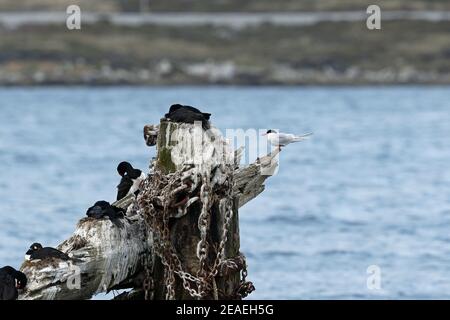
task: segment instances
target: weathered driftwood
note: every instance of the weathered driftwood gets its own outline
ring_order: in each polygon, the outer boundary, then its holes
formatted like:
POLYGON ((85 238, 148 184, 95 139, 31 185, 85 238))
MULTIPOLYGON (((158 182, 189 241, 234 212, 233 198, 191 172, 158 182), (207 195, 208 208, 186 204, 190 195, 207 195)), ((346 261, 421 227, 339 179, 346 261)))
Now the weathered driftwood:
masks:
MULTIPOLYGON (((142 288, 144 264, 151 265, 152 275, 156 283, 163 278, 161 265, 157 263, 153 269, 154 247, 154 236, 142 214, 138 212, 131 216, 113 221, 106 218, 101 220, 86 218, 80 220, 74 233, 71 237, 58 246, 59 249, 72 255, 72 260, 66 262, 51 260, 24 262, 21 269, 27 276, 29 281, 25 292, 21 295, 19 299, 88 299, 97 293, 126 288, 134 288, 131 292, 120 295, 117 299, 142 299, 144 294, 142 288)), ((225 248, 226 258, 235 259, 239 252, 238 209, 264 191, 264 182, 277 165, 276 152, 259 159, 255 163, 240 169, 237 163, 231 166, 234 171, 232 194, 234 199, 233 206, 234 213, 229 233, 229 240, 225 248)), ((183 259, 184 266, 194 274, 198 269, 198 260, 192 248, 197 245, 199 238, 197 225, 198 211, 197 214, 183 214, 178 217, 171 230, 172 234, 185 234, 180 238, 172 238, 177 251, 183 259), (192 228, 194 235, 187 235, 186 228, 192 228)), ((189 162, 189 158, 182 154, 172 154, 168 148, 171 142, 165 140, 169 135, 158 135, 158 157, 155 166, 168 173, 180 168, 179 164, 175 165, 172 160, 173 155, 184 163, 189 162)), ((232 295, 239 280, 239 272, 227 271, 225 277, 218 274, 216 283, 222 299, 232 295)), ((215 227, 223 224, 223 217, 218 213, 211 222, 212 242, 216 243, 220 237, 220 231, 215 227)), ((191 130, 188 125, 182 125, 183 129, 177 139, 185 143, 194 141, 184 130, 191 130)), ((135 198, 129 197, 115 204, 123 208, 128 208, 135 198)), ((176 298, 189 298, 177 280, 176 298)), ((161 286, 155 286, 155 298, 164 298, 164 291, 161 286)), ((171 124, 162 121, 160 132, 165 132, 171 124)), ((218 174, 216 178, 220 185, 224 176, 218 174)), ((212 156, 219 165, 221 158, 212 156)), ((216 207, 214 212, 220 213, 216 207)))
POLYGON ((268 155, 258 159, 256 162, 243 168, 238 168, 234 173, 234 179, 233 194, 238 199, 239 207, 243 206, 264 191, 265 187, 264 183, 266 179, 273 175, 277 169, 278 165, 278 159, 279 149, 277 149, 268 155))
POLYGON ((111 221, 107 218, 99 220, 88 218, 81 219, 74 233, 71 237, 58 246, 61 251, 69 253, 73 258, 68 261, 46 260, 26 261, 20 269, 27 275, 28 281, 27 289, 20 299, 90 299, 95 293, 105 292, 130 280, 142 269, 144 258, 151 257, 152 240, 151 233, 139 215, 111 221))

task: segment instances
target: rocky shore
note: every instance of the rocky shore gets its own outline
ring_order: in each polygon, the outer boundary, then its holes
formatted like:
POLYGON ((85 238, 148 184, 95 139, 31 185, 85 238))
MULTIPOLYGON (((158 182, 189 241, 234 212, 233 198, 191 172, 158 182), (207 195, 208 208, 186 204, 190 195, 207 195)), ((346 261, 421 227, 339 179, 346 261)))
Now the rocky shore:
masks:
POLYGON ((419 71, 411 67, 396 69, 387 67, 379 70, 362 70, 357 67, 353 67, 341 71, 328 66, 320 69, 302 68, 295 69, 287 65, 280 64, 272 65, 266 68, 248 68, 236 66, 232 61, 216 62, 210 61, 202 63, 187 64, 183 65, 165 60, 148 68, 136 68, 130 69, 116 68, 106 65, 95 67, 80 61, 73 63, 69 61, 61 63, 48 62, 35 64, 31 64, 20 62, 11 62, 0 66, 0 85, 9 86, 34 85, 212 85, 217 84, 250 85, 353 85, 376 84, 450 84, 450 74, 446 73, 442 74, 434 72, 419 71))

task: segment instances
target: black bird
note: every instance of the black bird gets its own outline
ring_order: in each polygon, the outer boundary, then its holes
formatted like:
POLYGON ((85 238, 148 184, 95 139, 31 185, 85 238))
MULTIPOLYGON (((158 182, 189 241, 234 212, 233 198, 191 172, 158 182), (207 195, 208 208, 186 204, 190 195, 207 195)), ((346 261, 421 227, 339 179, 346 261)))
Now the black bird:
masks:
POLYGON ((117 187, 118 191, 117 192, 117 200, 121 200, 123 198, 127 196, 129 191, 133 185, 133 180, 126 176, 123 176, 118 186, 117 187))
POLYGON ((200 111, 200 110, 196 108, 191 106, 178 104, 175 104, 170 107, 169 112, 168 114, 172 113, 180 109, 188 110, 199 114, 202 114, 206 120, 210 120, 211 113, 204 113, 200 111))
POLYGON ((88 217, 92 217, 98 219, 99 219, 105 216, 109 217, 111 219, 120 218, 124 216, 123 210, 120 208, 111 205, 109 202, 105 201, 97 201, 94 205, 87 210, 86 214, 88 217))
POLYGON ((197 121, 202 121, 202 126, 204 130, 208 130, 210 127, 209 121, 211 114, 202 112, 198 109, 191 106, 175 104, 170 107, 169 112, 165 114, 165 118, 172 121, 176 122, 187 123, 193 123, 197 121))
POLYGON ((131 164, 127 162, 122 162, 118 165, 117 170, 119 174, 122 178, 119 185, 117 186, 118 190, 117 197, 117 201, 123 198, 129 194, 133 194, 137 195, 140 189, 140 185, 143 180, 145 180, 146 176, 141 170, 133 168, 131 164))
POLYGON ((44 249, 40 243, 33 243, 30 247, 28 251, 26 252, 25 259, 28 260, 44 259, 49 258, 55 258, 63 260, 68 260, 70 259, 69 255, 58 250, 50 247, 44 247, 44 249))
POLYGON ((25 288, 27 284, 27 279, 24 273, 20 272, 9 266, 4 266, 6 267, 0 268, 0 300, 16 300, 18 297, 18 290, 21 290, 25 288))

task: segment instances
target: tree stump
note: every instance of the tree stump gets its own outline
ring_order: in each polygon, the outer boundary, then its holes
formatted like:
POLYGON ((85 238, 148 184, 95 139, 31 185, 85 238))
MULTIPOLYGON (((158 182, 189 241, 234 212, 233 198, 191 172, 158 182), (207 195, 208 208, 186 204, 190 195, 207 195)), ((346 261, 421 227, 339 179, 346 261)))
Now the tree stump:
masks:
MULTIPOLYGON (((234 153, 217 130, 203 131, 201 125, 179 124, 162 120, 157 143, 158 151, 154 166, 154 176, 173 175, 182 173, 180 180, 183 184, 172 187, 180 189, 178 194, 174 193, 168 208, 168 237, 161 239, 163 232, 157 233, 157 241, 169 241, 162 250, 168 250, 167 246, 171 247, 174 254, 178 256, 179 261, 171 261, 171 257, 166 258, 156 254, 153 278, 155 285, 155 299, 220 299, 236 297, 240 282, 240 271, 243 267, 229 262, 240 259, 239 250, 238 203, 233 195, 233 184, 235 164, 234 153), (167 273, 171 268, 178 269, 175 277, 167 273), (174 283, 170 286, 168 277, 172 277, 174 283), (173 293, 168 292, 168 286, 173 288, 173 293), (182 273, 190 275, 183 280, 182 273)), ((159 183, 150 183, 152 189, 159 183)), ((153 218, 161 220, 161 215, 153 218)))

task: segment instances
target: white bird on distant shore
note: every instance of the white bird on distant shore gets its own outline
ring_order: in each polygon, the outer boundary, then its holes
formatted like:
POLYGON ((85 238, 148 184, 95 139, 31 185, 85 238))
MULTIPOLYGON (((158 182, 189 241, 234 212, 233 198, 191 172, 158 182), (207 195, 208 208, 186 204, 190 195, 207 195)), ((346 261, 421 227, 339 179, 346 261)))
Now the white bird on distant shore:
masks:
POLYGON ((277 131, 270 129, 264 134, 262 135, 267 135, 267 138, 270 143, 274 146, 276 146, 280 148, 285 146, 291 143, 306 140, 307 138, 308 137, 312 135, 312 133, 302 134, 304 135, 298 135, 283 133, 278 133, 277 131))

